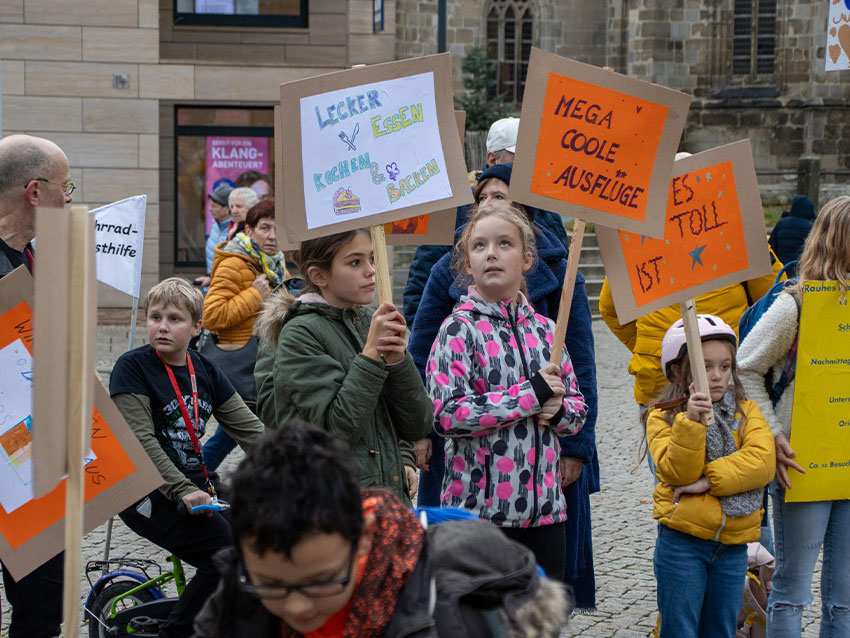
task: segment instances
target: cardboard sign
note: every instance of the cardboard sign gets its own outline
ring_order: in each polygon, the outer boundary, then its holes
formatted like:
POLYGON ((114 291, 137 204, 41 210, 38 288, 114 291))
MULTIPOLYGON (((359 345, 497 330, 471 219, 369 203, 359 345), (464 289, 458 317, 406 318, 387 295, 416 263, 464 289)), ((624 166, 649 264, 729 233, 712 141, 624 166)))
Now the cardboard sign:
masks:
POLYGON ((289 240, 304 240, 452 208, 472 202, 452 102, 450 55, 438 55, 347 70, 281 85, 282 138, 281 147, 283 190, 286 194, 283 220, 289 240))
MULTIPOLYGON (((426 215, 422 215, 393 222, 384 225, 386 240, 387 245, 452 245, 454 241, 455 222, 458 213, 455 208, 426 215)), ((462 146, 465 136, 465 127, 466 113, 462 111, 455 111, 458 133, 462 146)))
POLYGON ((532 49, 518 135, 517 148, 509 192, 512 200, 605 226, 661 237, 664 229, 663 209, 674 156, 678 146, 691 100, 689 95, 571 60, 537 49, 532 49))
MULTIPOLYGON (((31 306, 33 291, 32 278, 22 266, 0 280, 0 383, 4 390, 0 395, 0 500, 0 559, 16 580, 21 578, 63 549, 63 524, 66 501, 64 480, 54 489, 41 498, 33 498, 31 414, 32 406, 32 352, 33 318, 31 306)), ((161 476, 98 380, 96 380, 90 455, 86 458, 85 509, 85 530, 90 531, 162 484, 161 476)))
POLYGON ((146 195, 131 197, 96 209, 90 212, 95 218, 96 267, 98 280, 132 297, 138 297, 140 290, 146 207, 146 195))
POLYGON ((830 7, 827 25, 826 53, 825 58, 825 71, 850 70, 850 4, 845 0, 830 0, 830 7))
POLYGON ((602 227, 596 227, 597 238, 619 321, 623 324, 654 311, 727 285, 759 277, 771 272, 763 213, 749 140, 743 140, 676 161, 668 191, 664 239, 653 239, 644 235, 602 227))
POLYGON ((836 281, 806 281, 804 285, 796 366, 796 381, 793 401, 790 444, 796 455, 795 461, 807 471, 805 475, 792 472, 792 489, 786 490, 786 502, 797 502, 850 499, 850 310, 847 299, 839 303, 839 288, 836 281))

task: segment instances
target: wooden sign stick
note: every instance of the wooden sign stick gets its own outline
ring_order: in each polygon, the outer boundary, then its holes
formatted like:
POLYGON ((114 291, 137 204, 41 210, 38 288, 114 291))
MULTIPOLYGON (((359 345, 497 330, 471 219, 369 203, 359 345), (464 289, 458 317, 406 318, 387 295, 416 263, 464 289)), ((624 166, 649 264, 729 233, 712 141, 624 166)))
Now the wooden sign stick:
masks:
MULTIPOLYGON (((376 272, 376 282, 378 293, 379 304, 386 302, 392 303, 392 282, 390 276, 388 260, 385 230, 383 225, 370 226, 370 230, 374 260, 374 265, 376 272)), ((366 64, 356 64, 351 67, 353 69, 366 67, 366 64)))
MULTIPOLYGON (((582 220, 575 219, 570 243, 569 254, 559 305, 558 316, 556 323, 553 345, 549 361, 560 368, 564 350, 565 340, 569 319, 576 276, 581 253, 586 223, 582 220)), ((548 425, 548 421, 541 420, 541 425, 548 425)))
POLYGON ((94 274, 94 220, 85 206, 74 206, 71 211, 71 236, 70 281, 71 287, 69 323, 68 383, 69 411, 67 423, 67 478, 66 486, 64 594, 63 601, 63 637, 77 638, 80 626, 80 575, 82 571, 82 544, 84 525, 84 460, 88 452, 92 421, 94 388, 93 384, 92 329, 96 322, 94 274))
POLYGON ((389 302, 392 303, 392 282, 390 276, 385 231, 383 224, 370 227, 374 260, 374 265, 376 272, 376 281, 378 292, 379 303, 389 302))
MULTIPOLYGON (((700 336, 694 298, 692 298, 680 303, 680 307, 686 336, 690 367, 695 390, 710 396, 710 389, 707 377, 702 347, 702 340, 700 336)), ((714 424, 713 412, 701 414, 701 422, 705 425, 714 424)))

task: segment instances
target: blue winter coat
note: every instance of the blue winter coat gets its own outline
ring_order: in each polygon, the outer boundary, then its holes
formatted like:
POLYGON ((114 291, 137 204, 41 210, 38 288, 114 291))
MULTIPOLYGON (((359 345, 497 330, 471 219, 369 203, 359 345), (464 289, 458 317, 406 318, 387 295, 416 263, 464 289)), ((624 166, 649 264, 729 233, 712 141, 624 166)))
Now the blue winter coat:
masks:
MULTIPOLYGON (((403 314, 409 327, 412 328, 416 313, 429 275, 432 269, 442 256, 450 253, 451 247, 443 245, 422 245, 417 247, 414 258, 411 264, 406 285, 403 294, 403 314)), ((568 239, 563 224, 563 218, 558 214, 530 207, 525 207, 531 214, 534 222, 539 226, 548 230, 568 249, 568 239)), ((457 208, 456 225, 456 238, 458 237, 457 230, 464 226, 471 207, 467 205, 457 208)))
MULTIPOLYGON (((808 197, 799 195, 794 198, 790 212, 785 212, 774 228, 770 235, 769 244, 783 265, 799 259, 806 239, 813 226, 815 218, 814 207, 808 197)), ((789 278, 796 275, 796 265, 792 265, 787 272, 789 278)))
MULTIPOLYGON (((586 423, 578 434, 560 439, 562 456, 582 459, 584 467, 579 479, 564 490, 568 508, 565 581, 572 586, 577 609, 595 609, 595 585, 593 565, 589 494, 599 491, 599 470, 595 440, 595 426, 597 414, 597 395, 594 344, 591 314, 583 277, 579 272, 576 277, 567 334, 565 342, 588 410, 586 423)), ((442 256, 430 272, 414 321, 408 348, 423 379, 429 352, 444 319, 449 316, 460 297, 468 292, 465 285, 456 283, 450 269, 451 254, 442 256)), ((545 228, 535 214, 534 221, 539 231, 537 238, 538 265, 526 276, 529 301, 538 312, 556 321, 560 296, 560 291, 566 269, 567 247, 545 228)), ((438 505, 443 472, 444 456, 441 439, 432 434, 434 449, 431 461, 431 471, 422 473, 419 496, 419 505, 438 505)), ((456 232, 456 240, 462 231, 461 226, 456 232)))

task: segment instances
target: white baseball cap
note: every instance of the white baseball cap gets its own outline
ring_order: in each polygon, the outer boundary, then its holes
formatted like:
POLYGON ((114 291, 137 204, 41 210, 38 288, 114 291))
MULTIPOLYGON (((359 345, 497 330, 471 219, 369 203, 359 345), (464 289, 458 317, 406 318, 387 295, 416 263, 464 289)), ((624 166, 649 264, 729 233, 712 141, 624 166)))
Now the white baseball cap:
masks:
POLYGON ((515 154, 516 148, 518 128, 520 120, 515 117, 511 117, 498 120, 492 124, 487 135, 486 148, 487 152, 495 152, 505 150, 515 154))

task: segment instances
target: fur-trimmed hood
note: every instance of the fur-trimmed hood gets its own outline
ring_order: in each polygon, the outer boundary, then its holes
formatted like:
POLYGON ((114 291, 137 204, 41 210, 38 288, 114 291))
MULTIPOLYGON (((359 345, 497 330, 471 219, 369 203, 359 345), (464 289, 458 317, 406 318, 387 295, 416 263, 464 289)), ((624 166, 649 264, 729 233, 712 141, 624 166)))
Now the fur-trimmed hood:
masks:
POLYGON ((276 349, 280 332, 287 318, 287 314, 298 305, 302 303, 321 304, 328 305, 322 296, 316 293, 304 293, 297 297, 292 295, 283 287, 278 287, 264 304, 255 324, 255 332, 259 337, 260 341, 276 349))

